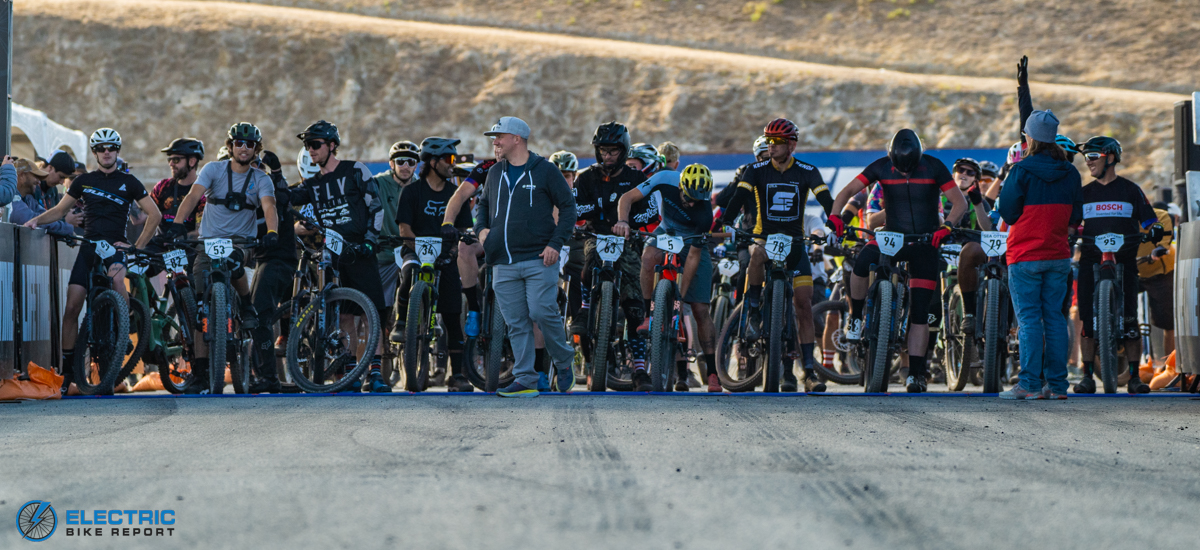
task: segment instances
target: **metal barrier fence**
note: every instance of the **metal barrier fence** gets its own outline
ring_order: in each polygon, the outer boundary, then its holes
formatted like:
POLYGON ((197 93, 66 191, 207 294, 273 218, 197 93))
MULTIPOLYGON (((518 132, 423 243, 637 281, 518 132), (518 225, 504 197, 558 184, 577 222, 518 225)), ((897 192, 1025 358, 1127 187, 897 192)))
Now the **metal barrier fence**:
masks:
POLYGON ((76 249, 59 244, 42 230, 35 230, 0 222, 0 378, 9 378, 16 372, 23 372, 30 361, 47 368, 58 367, 61 360, 60 329, 66 298, 67 281, 77 253, 76 249))

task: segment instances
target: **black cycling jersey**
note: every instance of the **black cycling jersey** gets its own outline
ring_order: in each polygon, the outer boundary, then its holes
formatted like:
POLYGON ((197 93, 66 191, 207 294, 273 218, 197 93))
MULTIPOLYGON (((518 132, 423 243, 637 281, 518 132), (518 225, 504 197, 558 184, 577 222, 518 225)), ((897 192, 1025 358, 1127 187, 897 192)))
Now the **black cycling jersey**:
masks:
POLYGON ((83 202, 84 220, 84 238, 92 240, 103 240, 113 243, 126 241, 126 228, 131 204, 148 195, 142 183, 133 175, 119 171, 107 173, 98 170, 81 175, 74 179, 67 191, 68 195, 83 202))
POLYGON ((361 162, 341 160, 334 170, 327 174, 319 174, 302 182, 297 193, 292 194, 291 200, 296 205, 315 204, 317 218, 325 228, 337 231, 347 242, 359 244, 365 241, 377 242, 383 219, 382 203, 369 170, 361 162))
MULTIPOLYGON (((744 181, 746 171, 753 163, 747 163, 738 167, 735 171, 732 181, 727 185, 714 197, 713 201, 714 205, 719 207, 728 211, 732 204, 738 188, 738 182, 744 181)), ((742 214, 742 220, 739 229, 746 231, 752 231, 756 223, 755 209, 753 203, 749 202, 743 202, 740 211, 735 211, 732 215, 731 219, 736 219, 737 214, 742 214)))
POLYGON ((876 181, 881 184, 887 215, 886 230, 909 234, 933 233, 941 224, 939 220, 939 198, 942 192, 956 185, 949 171, 941 161, 929 155, 923 155, 917 168, 912 174, 906 175, 895 169, 888 157, 881 158, 869 165, 856 179, 868 187, 876 181))
MULTIPOLYGON (((598 165, 592 165, 579 172, 574 184, 578 218, 591 223, 593 232, 604 234, 611 234, 611 228, 618 220, 618 201, 623 194, 635 188, 646 180, 646 176, 640 171, 624 166, 613 176, 605 176, 598 165)), ((658 212, 656 206, 649 196, 633 205, 630 213, 629 224, 632 229, 639 229, 658 221, 658 212)))
POLYGON ((812 192, 827 213, 832 208, 833 199, 817 168, 792 157, 788 165, 782 172, 775 167, 770 159, 754 163, 746 170, 741 179, 737 181, 738 189, 728 208, 722 216, 722 223, 728 224, 737 216, 737 212, 745 205, 752 205, 755 212, 755 233, 781 233, 793 236, 804 236, 804 214, 808 193, 812 192))
MULTIPOLYGON (((1142 228, 1148 227, 1159 220, 1140 187, 1135 183, 1123 177, 1118 177, 1107 185, 1094 180, 1082 188, 1083 216, 1083 225, 1082 236, 1095 236, 1107 233, 1114 233, 1122 235, 1131 235, 1139 233, 1142 228)), ((1129 262, 1135 259, 1139 243, 1127 239, 1117 256, 1118 261, 1129 262)), ((1101 254, 1095 244, 1088 242, 1081 247, 1081 260, 1085 257, 1094 263, 1099 261, 1101 254)))
MULTIPOLYGON (((278 218, 278 244, 272 247, 259 246, 251 250, 251 256, 260 262, 272 259, 280 259, 293 263, 298 259, 294 228, 295 216, 291 208, 291 198, 292 188, 289 188, 286 180, 281 173, 274 172, 269 174, 274 185, 275 206, 278 218)), ((265 222, 265 214, 261 206, 256 211, 258 232, 257 237, 261 239, 267 234, 267 226, 265 222)))
MULTIPOLYGON (((446 182, 441 191, 434 191, 425 179, 421 178, 404 188, 399 199, 396 215, 396 223, 409 225, 416 237, 439 236, 447 204, 458 188, 452 182, 446 182)), ((468 229, 474 224, 469 209, 462 208, 454 221, 455 228, 468 229)))

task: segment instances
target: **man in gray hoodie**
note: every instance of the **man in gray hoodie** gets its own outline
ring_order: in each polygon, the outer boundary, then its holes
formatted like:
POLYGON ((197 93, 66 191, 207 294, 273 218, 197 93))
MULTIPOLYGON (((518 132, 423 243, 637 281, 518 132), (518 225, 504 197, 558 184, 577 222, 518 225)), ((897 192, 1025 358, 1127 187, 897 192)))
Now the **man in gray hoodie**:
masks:
POLYGON ((493 283, 499 308, 508 326, 515 362, 513 370, 514 382, 497 393, 504 397, 534 397, 538 395, 535 362, 533 323, 537 323, 543 334, 547 351, 553 359, 560 391, 567 391, 575 385, 572 364, 574 352, 567 344, 562 320, 557 307, 558 258, 561 248, 571 236, 576 219, 576 205, 571 190, 558 168, 546 159, 528 150, 529 126, 518 118, 505 116, 484 135, 494 138, 493 145, 498 163, 489 170, 483 192, 479 199, 475 230, 482 240, 487 264, 494 266, 493 283), (558 208, 558 220, 554 216, 554 209, 558 208))

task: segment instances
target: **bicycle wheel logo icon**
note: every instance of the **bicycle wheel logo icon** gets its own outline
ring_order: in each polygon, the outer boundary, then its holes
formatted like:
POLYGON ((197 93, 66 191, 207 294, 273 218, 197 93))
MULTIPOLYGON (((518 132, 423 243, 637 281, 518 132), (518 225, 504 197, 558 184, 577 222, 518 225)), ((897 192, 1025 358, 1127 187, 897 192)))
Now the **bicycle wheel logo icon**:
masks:
POLYGON ((23 538, 29 541, 38 542, 46 540, 56 531, 57 519, 56 513, 50 503, 45 501, 34 500, 26 503, 19 510, 16 517, 16 523, 19 531, 23 538))

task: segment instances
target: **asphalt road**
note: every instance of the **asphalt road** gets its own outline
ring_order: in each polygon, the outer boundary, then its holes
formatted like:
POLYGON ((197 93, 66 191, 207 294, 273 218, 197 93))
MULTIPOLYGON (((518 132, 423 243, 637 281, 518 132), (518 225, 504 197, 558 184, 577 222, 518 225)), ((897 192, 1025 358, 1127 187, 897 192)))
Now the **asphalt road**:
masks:
POLYGON ((32 499, 50 500, 59 516, 57 532, 39 548, 1026 548, 1195 548, 1200 491, 1200 401, 1187 397, 1073 397, 1065 402, 1007 402, 981 397, 548 396, 522 400, 442 395, 418 396, 127 398, 0 404, 0 548, 24 548, 13 519, 20 505, 32 499), (173 537, 66 537, 66 509, 174 509, 177 519, 173 537))

